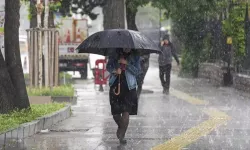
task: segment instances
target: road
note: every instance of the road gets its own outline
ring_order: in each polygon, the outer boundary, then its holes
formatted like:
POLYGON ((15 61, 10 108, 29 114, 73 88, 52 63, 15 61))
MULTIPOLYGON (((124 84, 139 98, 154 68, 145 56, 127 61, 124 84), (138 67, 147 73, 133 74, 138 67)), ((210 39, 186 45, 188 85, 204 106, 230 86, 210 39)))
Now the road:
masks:
POLYGON ((152 90, 155 93, 147 94, 143 94, 139 102, 139 111, 137 116, 131 116, 128 130, 126 136, 128 143, 125 145, 120 145, 115 135, 117 127, 112 119, 108 97, 108 90, 102 93, 97 90, 99 88, 94 86, 92 80, 83 81, 77 79, 75 85, 77 92, 78 100, 76 105, 72 106, 72 117, 56 125, 47 133, 41 133, 26 139, 19 144, 18 148, 11 148, 9 149, 42 150, 147 150, 151 149, 156 150, 176 150, 180 149, 187 150, 187 149, 194 150, 246 150, 250 148, 250 107, 249 94, 244 93, 237 91, 232 88, 218 87, 213 86, 203 79, 192 79, 180 78, 172 74, 171 88, 170 95, 163 95, 161 85, 158 76, 158 69, 156 63, 152 62, 145 80, 145 84, 144 89, 152 90))

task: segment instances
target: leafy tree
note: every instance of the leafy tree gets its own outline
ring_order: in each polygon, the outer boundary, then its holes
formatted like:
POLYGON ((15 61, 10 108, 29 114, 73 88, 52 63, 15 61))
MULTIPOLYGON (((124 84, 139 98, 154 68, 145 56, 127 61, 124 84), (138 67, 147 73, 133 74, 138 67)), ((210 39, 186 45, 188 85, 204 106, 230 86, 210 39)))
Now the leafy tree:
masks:
POLYGON ((107 0, 80 0, 82 1, 76 0, 72 0, 72 4, 71 6, 72 12, 76 14, 87 15, 93 20, 95 20, 97 18, 98 14, 93 13, 92 10, 96 7, 101 6, 101 7, 105 5, 106 1, 107 0))
MULTIPOLYGON (((84 15, 84 14, 89 16, 92 20, 95 20, 96 19, 98 14, 93 13, 92 11, 95 7, 99 6, 103 6, 105 4, 106 0, 80 0, 82 1, 76 0, 55 0, 50 2, 50 7, 49 5, 50 10, 49 15, 49 27, 55 27, 54 24, 54 13, 56 12, 60 12, 64 17, 67 16, 71 16, 72 14, 72 13, 84 15)), ((37 25, 36 16, 37 18, 36 5, 36 0, 22 0, 25 1, 30 1, 30 5, 29 10, 30 14, 29 17, 31 21, 30 26, 32 28, 36 27, 37 25)), ((43 23, 44 14, 43 12, 42 17, 42 21, 43 23)))
POLYGON ((126 14, 128 29, 137 30, 138 30, 136 24, 135 19, 136 21, 136 15, 138 11, 138 7, 141 6, 143 6, 149 3, 151 1, 149 0, 126 0, 126 14))
POLYGON ((219 13, 217 13, 224 1, 225 0, 194 0, 190 1, 184 0, 156 0, 154 4, 157 7, 161 8, 166 9, 165 15, 170 18, 171 18, 172 22, 172 33, 183 43, 184 47, 182 54, 182 69, 181 73, 191 75, 195 77, 198 75, 199 63, 200 65, 202 51, 204 48, 204 40, 206 36, 207 32, 207 19, 214 17, 219 13))

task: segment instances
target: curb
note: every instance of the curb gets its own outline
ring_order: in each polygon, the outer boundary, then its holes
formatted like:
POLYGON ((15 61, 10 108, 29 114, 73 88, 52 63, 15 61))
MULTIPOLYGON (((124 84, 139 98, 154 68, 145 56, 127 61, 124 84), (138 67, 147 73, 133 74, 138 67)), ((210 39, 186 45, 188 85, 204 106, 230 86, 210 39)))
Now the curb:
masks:
POLYGON ((69 103, 73 105, 76 105, 77 103, 77 97, 75 96, 71 97, 67 96, 52 96, 51 98, 52 102, 62 103, 63 102, 69 103))
POLYGON ((10 129, 11 130, 4 132, 6 133, 0 133, 0 150, 3 148, 4 149, 16 143, 21 140, 22 141, 23 139, 36 134, 37 133, 38 133, 42 130, 50 128, 53 125, 70 117, 71 113, 71 107, 72 106, 68 105, 66 106, 60 110, 51 114, 38 118, 38 119, 31 122, 25 123, 20 125, 16 128, 10 129))

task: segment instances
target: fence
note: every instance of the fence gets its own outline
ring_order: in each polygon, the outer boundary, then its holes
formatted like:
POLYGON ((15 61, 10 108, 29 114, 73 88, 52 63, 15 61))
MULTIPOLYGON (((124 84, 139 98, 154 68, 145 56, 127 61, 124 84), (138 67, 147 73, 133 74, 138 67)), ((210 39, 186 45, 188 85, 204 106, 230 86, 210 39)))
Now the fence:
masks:
POLYGON ((57 30, 55 29, 47 29, 33 28, 27 30, 28 43, 29 55, 29 74, 30 86, 33 87, 39 87, 41 88, 42 86, 49 87, 57 86, 58 85, 59 75, 59 68, 58 64, 59 60, 59 47, 58 42, 59 34, 57 30))

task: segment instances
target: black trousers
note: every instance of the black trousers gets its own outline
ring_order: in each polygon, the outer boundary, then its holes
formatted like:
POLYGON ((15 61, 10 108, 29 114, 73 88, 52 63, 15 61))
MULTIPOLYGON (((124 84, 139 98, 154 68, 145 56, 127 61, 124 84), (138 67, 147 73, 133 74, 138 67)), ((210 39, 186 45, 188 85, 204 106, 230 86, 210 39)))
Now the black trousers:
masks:
POLYGON ((162 86, 163 86, 164 90, 169 90, 170 86, 170 78, 172 65, 170 64, 166 64, 168 65, 160 66, 159 67, 159 74, 162 86))

